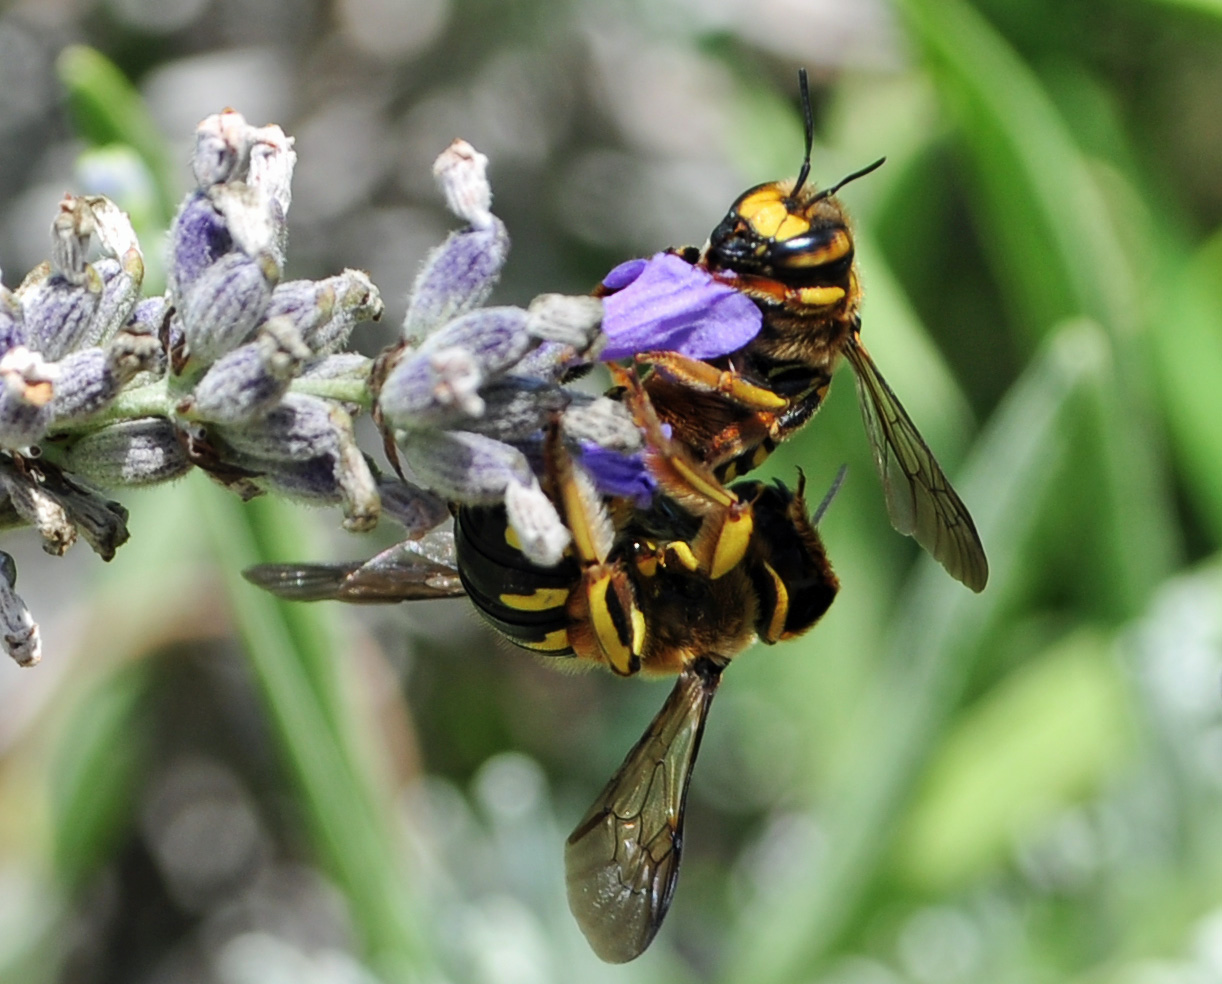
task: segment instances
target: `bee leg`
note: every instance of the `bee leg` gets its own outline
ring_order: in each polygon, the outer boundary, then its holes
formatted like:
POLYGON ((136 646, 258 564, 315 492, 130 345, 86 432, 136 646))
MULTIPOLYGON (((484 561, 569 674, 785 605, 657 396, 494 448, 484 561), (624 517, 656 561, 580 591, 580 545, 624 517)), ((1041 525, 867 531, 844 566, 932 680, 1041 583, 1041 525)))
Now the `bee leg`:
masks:
POLYGON ((717 393, 743 408, 762 411, 773 411, 785 408, 790 401, 768 389, 751 383, 732 369, 720 369, 710 364, 673 352, 663 351, 643 353, 636 355, 637 362, 648 364, 669 377, 691 388, 702 392, 717 393))
POLYGON ((754 529, 753 503, 742 499, 719 480, 713 470, 693 456, 688 449, 665 433, 648 396, 637 377, 628 371, 612 366, 613 381, 624 390, 624 402, 645 435, 647 465, 665 493, 702 521, 700 529, 689 545, 676 542, 668 546, 668 553, 693 571, 699 571, 714 579, 720 578, 739 564, 745 555, 754 529))
POLYGON ((545 473, 555 502, 565 525, 571 531, 573 550, 581 570, 581 584, 570 593, 568 607, 571 624, 568 634, 569 643, 579 656, 603 663, 620 676, 639 672, 645 642, 646 624, 627 573, 620 561, 609 559, 616 535, 614 524, 592 479, 570 456, 559 435, 559 427, 554 424, 548 430, 545 446, 545 473))

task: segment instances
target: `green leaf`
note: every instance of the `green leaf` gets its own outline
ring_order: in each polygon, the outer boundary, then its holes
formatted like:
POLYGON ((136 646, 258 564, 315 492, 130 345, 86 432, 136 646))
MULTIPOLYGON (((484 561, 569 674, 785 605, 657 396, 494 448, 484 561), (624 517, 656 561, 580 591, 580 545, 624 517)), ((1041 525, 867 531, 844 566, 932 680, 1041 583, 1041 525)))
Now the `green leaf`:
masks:
POLYGON ((894 854, 899 874, 920 890, 935 893, 953 891, 1008 855, 1016 841, 1059 810, 1099 790, 1121 760, 1133 731, 1126 687, 1107 637, 1083 630, 1033 658, 968 711, 943 740, 927 771, 923 787, 899 837, 894 854))

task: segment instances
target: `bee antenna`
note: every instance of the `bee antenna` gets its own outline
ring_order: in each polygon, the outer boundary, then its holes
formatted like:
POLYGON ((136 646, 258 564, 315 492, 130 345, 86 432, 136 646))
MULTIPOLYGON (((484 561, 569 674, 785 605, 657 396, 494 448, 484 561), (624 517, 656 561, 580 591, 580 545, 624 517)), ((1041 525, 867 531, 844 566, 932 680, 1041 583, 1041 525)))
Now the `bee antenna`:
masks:
POLYGON ((805 148, 804 159, 798 176, 788 197, 796 198, 808 178, 811 166, 811 157, 813 141, 813 113, 809 89, 807 72, 805 68, 799 68, 799 82, 805 132, 805 148))
POLYGON ((880 167, 885 163, 886 158, 883 157, 861 169, 852 173, 844 178, 835 185, 818 193, 815 197, 816 201, 833 196, 843 187, 849 183, 874 171, 880 167))
POLYGON ((817 526, 841 487, 847 474, 847 465, 841 465, 828 491, 812 515, 812 524, 817 526))

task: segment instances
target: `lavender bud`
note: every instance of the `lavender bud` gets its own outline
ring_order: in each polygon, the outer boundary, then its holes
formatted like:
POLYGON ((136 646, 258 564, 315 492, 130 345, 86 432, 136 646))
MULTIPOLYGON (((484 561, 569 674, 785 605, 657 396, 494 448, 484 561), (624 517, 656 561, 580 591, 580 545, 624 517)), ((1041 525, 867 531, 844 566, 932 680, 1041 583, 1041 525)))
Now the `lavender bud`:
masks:
POLYGON ((14 294, 0 284, 0 356, 16 346, 26 344, 26 334, 22 309, 19 301, 14 294))
POLYGON ((142 257, 137 253, 128 256, 125 262, 109 258, 102 259, 95 266, 103 285, 102 292, 87 343, 96 344, 106 341, 128 321, 139 299, 144 273, 142 257))
POLYGON ((409 538, 416 539, 445 522, 450 516, 448 503, 438 495, 396 477, 379 476, 376 480, 383 513, 404 527, 409 538))
POLYGON ((58 367, 44 361, 40 354, 18 345, 0 357, 0 447, 15 449, 25 448, 41 440, 51 419, 55 380, 58 375, 58 367))
POLYGON ((261 191, 271 203, 273 217, 278 223, 283 224, 291 203, 291 181, 297 158, 293 149, 294 139, 285 135, 280 127, 273 124, 254 130, 254 143, 251 150, 247 183, 261 191))
POLYGON ((15 593, 16 567, 11 555, 0 552, 0 615, 0 639, 6 652, 21 666, 31 666, 37 663, 41 657, 39 630, 23 600, 15 593))
POLYGON ((272 286, 258 264, 248 256, 235 252, 223 257, 205 271, 179 301, 179 308, 189 352, 193 361, 202 365, 210 364, 247 341, 262 318, 270 301, 272 286))
POLYGON ((563 414, 561 422, 565 435, 572 440, 591 443, 608 450, 631 453, 643 446, 641 434, 630 413, 621 402, 604 397, 599 397, 592 400, 575 402, 563 414))
POLYGON ((572 394, 558 387, 534 380, 512 376, 494 380, 483 387, 480 392, 485 408, 479 419, 465 421, 463 427, 510 444, 517 443, 537 434, 553 416, 564 410, 572 400, 572 394))
POLYGON ((528 483, 511 482, 506 489, 504 499, 508 522, 518 536, 522 552, 527 559, 542 566, 552 566, 559 563, 571 539, 571 533, 563 524, 554 506, 533 477, 528 483))
POLYGON ((425 487, 448 499, 474 505, 495 504, 503 500, 506 488, 512 483, 528 485, 535 480, 528 461, 521 451, 486 436, 465 431, 440 431, 428 429, 407 433, 400 444, 404 461, 425 487))
POLYGON ((53 424, 60 424, 86 417, 103 409, 115 399, 123 387, 140 372, 157 365, 163 354, 159 341, 152 335, 120 332, 106 349, 92 348, 72 353, 60 361, 51 406, 53 424))
POLYGON ((84 285, 89 278, 89 266, 85 257, 95 225, 92 211, 85 200, 66 194, 59 204, 58 211, 52 225, 52 237, 51 260, 52 270, 68 283, 78 286, 84 285))
POLYGON ((254 130, 239 112, 229 110, 206 118, 197 126, 195 145, 191 160, 191 168, 199 187, 205 189, 230 181, 244 179, 248 165, 254 130))
POLYGON ((65 454, 64 463, 67 470, 103 488, 151 485, 171 480, 187 473, 191 465, 173 424, 164 418, 144 418, 115 423, 86 434, 69 447, 65 454))
POLYGON ((268 312, 269 317, 281 315, 289 317, 298 328, 304 341, 313 352, 323 354, 334 352, 345 344, 354 326, 362 321, 379 320, 384 308, 377 290, 364 272, 346 269, 342 274, 319 282, 305 280, 282 283, 274 290, 268 312))
POLYGON ((196 418, 221 423, 240 423, 266 411, 275 405, 286 392, 302 361, 310 354, 288 320, 280 318, 265 322, 253 342, 238 348, 217 360, 202 377, 191 396, 186 398, 180 406, 180 411, 196 418))
POLYGON ((308 360, 301 370, 300 378, 345 380, 367 380, 373 364, 369 358, 355 352, 342 352, 308 360))
POLYGON ((556 294, 544 294, 534 298, 528 309, 527 330, 537 338, 571 346, 580 351, 588 349, 595 338, 602 320, 603 306, 601 299, 588 296, 572 296, 556 294))
POLYGON ((309 459, 323 455, 335 455, 338 444, 337 424, 333 415, 334 405, 318 397, 290 392, 266 414, 254 420, 235 426, 221 427, 219 431, 226 443, 242 454, 266 461, 289 461, 309 459))
POLYGON ((73 283, 57 273, 28 276, 16 293, 22 304, 24 322, 29 345, 51 361, 56 361, 87 342, 91 334, 94 319, 102 294, 103 284, 94 267, 87 264, 82 284, 73 283))
POLYGON ((234 250, 233 239, 222 217, 205 193, 195 192, 188 196, 178 210, 170 230, 168 266, 167 274, 171 295, 181 302, 202 274, 222 257, 234 250))
POLYGON ((591 364, 590 359, 571 346, 555 342, 544 342, 525 355, 512 369, 515 374, 555 384, 559 384, 568 374, 582 367, 588 368, 591 364))

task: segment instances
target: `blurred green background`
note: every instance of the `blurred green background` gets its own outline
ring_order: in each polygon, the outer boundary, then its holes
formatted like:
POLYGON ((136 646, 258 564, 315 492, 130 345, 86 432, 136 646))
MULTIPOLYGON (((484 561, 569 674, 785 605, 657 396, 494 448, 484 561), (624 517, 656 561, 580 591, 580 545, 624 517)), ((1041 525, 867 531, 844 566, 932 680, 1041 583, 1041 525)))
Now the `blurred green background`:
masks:
POLYGON ((291 215, 290 277, 368 268, 387 300, 388 316, 360 342, 371 353, 393 337, 417 263, 451 225, 431 185, 430 160, 456 135, 484 150, 514 248, 498 297, 517 304, 542 291, 585 292, 619 260, 704 238, 745 186, 795 173, 802 148, 795 68, 806 65, 816 85, 815 177, 826 184, 885 153, 887 166, 842 194, 857 221, 868 346, 975 514, 993 569, 987 592, 973 597, 890 529, 847 377, 806 433, 772 457, 766 471, 790 479, 799 463, 819 489, 847 462, 850 476, 822 527, 844 587, 829 616, 804 640, 744 654, 725 676, 691 791, 684 869, 672 913, 651 951, 625 968, 599 965, 566 913, 561 868, 562 840, 660 704, 669 684, 559 674, 494 642, 463 602, 373 610, 280 606, 234 577, 247 562, 368 556, 391 537, 344 538, 335 515, 229 501, 200 478, 131 498, 133 540, 107 568, 80 547, 62 561, 41 556, 32 534, 8 537, 47 655, 36 670, 0 665, 0 981, 89 984, 710 981, 759 984, 955 984, 978 981, 1201 984, 1222 979, 1222 10, 1217 0, 895 0, 637 0, 254 0, 13 0, 0 13, 0 262, 9 288, 45 256, 55 203, 65 190, 111 193, 136 216, 150 261, 189 176, 185 164, 195 122, 227 104, 295 135, 300 158, 291 215))

